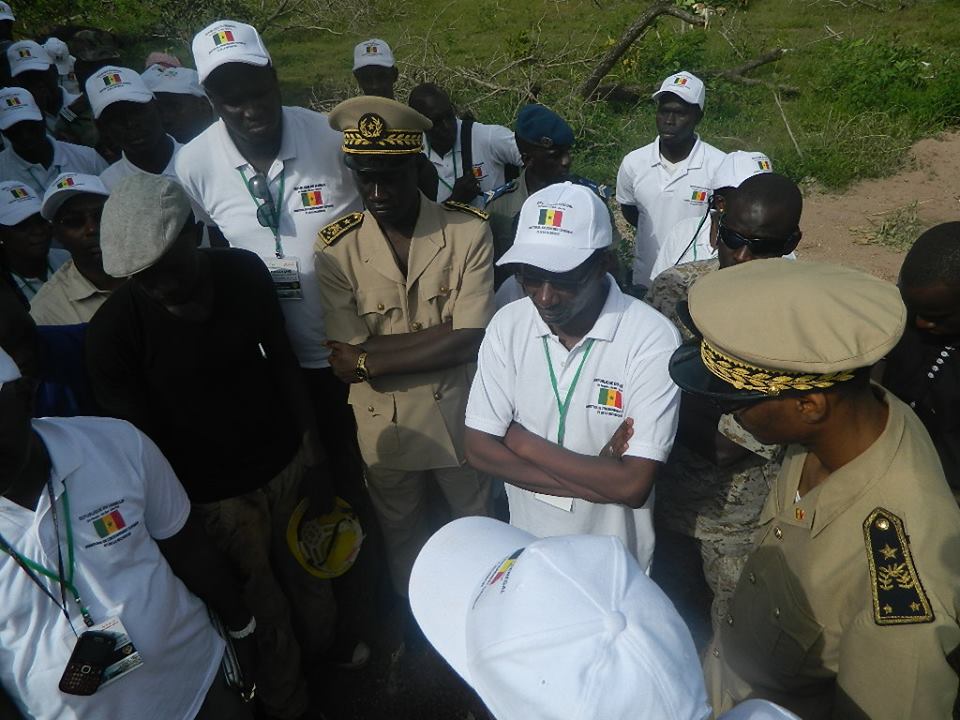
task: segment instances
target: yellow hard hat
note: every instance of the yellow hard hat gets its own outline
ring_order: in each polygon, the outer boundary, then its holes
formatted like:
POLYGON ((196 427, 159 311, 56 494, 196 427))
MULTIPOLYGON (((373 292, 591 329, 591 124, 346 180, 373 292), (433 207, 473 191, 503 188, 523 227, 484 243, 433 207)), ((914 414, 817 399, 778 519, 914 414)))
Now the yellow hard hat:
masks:
POLYGON ((356 559, 364 538, 362 528, 356 514, 346 501, 337 496, 334 511, 307 521, 302 520, 310 502, 305 497, 294 510, 287 527, 287 542, 291 552, 300 565, 310 574, 320 578, 329 579, 343 575, 351 568, 356 559))

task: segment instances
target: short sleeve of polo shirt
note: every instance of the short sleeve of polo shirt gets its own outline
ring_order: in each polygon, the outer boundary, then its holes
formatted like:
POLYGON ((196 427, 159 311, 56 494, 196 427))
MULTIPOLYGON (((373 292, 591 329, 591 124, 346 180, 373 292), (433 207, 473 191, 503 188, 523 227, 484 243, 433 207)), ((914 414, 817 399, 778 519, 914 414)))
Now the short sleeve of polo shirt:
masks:
POLYGON ((458 294, 452 315, 452 330, 467 329, 484 329, 489 324, 494 313, 493 270, 493 244, 491 231, 488 224, 484 222, 482 235, 471 245, 464 259, 464 269, 458 294))
POLYGON ((508 339, 504 335, 510 331, 512 308, 505 308, 496 314, 487 329, 479 351, 477 371, 473 380, 465 414, 465 425, 469 428, 500 437, 504 437, 510 424, 514 420, 516 407, 515 403, 517 370, 513 357, 508 348, 508 339))
POLYGON ((616 185, 616 200, 621 205, 637 205, 637 200, 634 194, 634 190, 633 185, 635 177, 635 173, 632 164, 632 157, 636 151, 626 155, 621 163, 617 176, 616 185))
MULTIPOLYGON (((624 320, 636 323, 636 335, 644 338, 636 352, 630 357, 626 369, 624 416, 634 419, 633 434, 625 455, 646 458, 662 462, 666 460, 672 448, 679 420, 680 391, 671 378, 668 370, 670 357, 681 341, 679 334, 669 321, 651 308, 644 306, 638 302, 625 314, 624 320)), ((618 334, 626 329, 621 328, 618 334)))
POLYGON ((144 433, 134 430, 140 441, 140 455, 145 491, 145 503, 144 520, 149 534, 156 540, 166 540, 177 534, 185 525, 190 514, 191 506, 187 495, 169 463, 156 445, 144 433))

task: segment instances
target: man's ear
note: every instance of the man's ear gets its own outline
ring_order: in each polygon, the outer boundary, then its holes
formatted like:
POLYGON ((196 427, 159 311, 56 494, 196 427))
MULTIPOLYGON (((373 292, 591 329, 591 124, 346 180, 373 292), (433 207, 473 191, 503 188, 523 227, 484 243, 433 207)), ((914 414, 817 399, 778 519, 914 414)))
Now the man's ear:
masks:
POLYGON ((799 396, 795 398, 796 408, 801 421, 809 425, 813 425, 821 423, 826 419, 829 414, 829 403, 825 394, 821 392, 815 392, 799 396))

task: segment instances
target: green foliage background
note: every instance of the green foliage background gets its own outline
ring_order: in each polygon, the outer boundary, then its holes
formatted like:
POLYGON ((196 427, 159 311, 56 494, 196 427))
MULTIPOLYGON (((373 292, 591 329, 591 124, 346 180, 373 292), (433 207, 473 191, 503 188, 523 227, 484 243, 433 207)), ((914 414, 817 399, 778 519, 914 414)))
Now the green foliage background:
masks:
MULTIPOLYGON (((380 36, 393 45, 401 65, 401 95, 418 81, 433 80, 449 88, 460 108, 469 109, 482 121, 509 124, 534 87, 539 100, 566 116, 578 131, 577 172, 611 184, 623 154, 651 140, 655 133, 649 94, 663 77, 682 68, 704 76, 708 85, 706 117, 700 128, 703 138, 723 149, 762 150, 770 155, 777 169, 797 179, 839 190, 856 179, 892 173, 914 140, 960 124, 960 62, 956 41, 960 4, 952 0, 845 0, 728 0, 706 29, 688 27, 672 16, 659 19, 634 45, 603 82, 631 86, 639 99, 615 102, 583 101, 574 91, 599 58, 647 4, 628 0, 189 0, 157 0, 150 4, 129 0, 32 0, 17 9, 21 35, 37 35, 57 23, 92 24, 115 31, 122 38, 129 65, 139 67, 149 49, 172 49, 189 62, 189 36, 218 16, 247 20, 264 29, 282 81, 287 102, 325 107, 355 92, 350 74, 352 45, 365 37, 380 36), (769 87, 740 85, 711 75, 709 71, 734 67, 776 46, 789 49, 783 60, 753 70, 748 76, 799 88, 798 96, 781 95, 783 116, 769 87), (787 131, 787 122, 796 138, 796 146, 787 131)), ((691 0, 677 0, 678 5, 691 8, 691 0)))

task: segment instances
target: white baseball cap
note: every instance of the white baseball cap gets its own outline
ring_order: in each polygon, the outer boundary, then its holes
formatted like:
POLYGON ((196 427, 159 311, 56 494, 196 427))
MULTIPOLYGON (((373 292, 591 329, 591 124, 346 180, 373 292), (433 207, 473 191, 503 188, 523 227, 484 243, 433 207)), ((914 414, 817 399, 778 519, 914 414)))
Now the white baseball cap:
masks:
POLYGON ((4 20, 8 20, 13 21, 16 19, 13 13, 11 6, 7 2, 0 1, 0 21, 4 20))
POLYGON ((222 65, 229 63, 240 63, 263 67, 271 64, 271 58, 258 32, 250 25, 230 20, 218 20, 197 33, 192 42, 192 51, 200 82, 203 83, 211 72, 222 65))
POLYGON ((98 176, 86 174, 69 172, 58 175, 45 191, 42 201, 41 212, 42 217, 48 221, 53 222, 60 207, 71 197, 78 194, 94 194, 108 197, 110 193, 98 176))
POLYGON ((758 151, 733 151, 726 155, 715 172, 711 181, 711 188, 738 187, 747 179, 753 175, 773 172, 773 166, 768 156, 758 151))
POLYGON ((155 63, 142 73, 141 77, 147 87, 154 93, 167 93, 207 97, 200 84, 197 71, 190 68, 178 67, 167 68, 155 63))
POLYGON ((102 68, 88 78, 85 84, 85 90, 94 118, 99 118, 105 108, 116 102, 124 101, 138 103, 147 103, 154 99, 153 93, 146 87, 139 73, 132 69, 115 66, 107 66, 102 68))
POLYGON ((41 212, 41 203, 40 199, 34 190, 28 186, 18 181, 5 181, 0 183, 0 225, 11 227, 32 216, 41 212))
POLYGON ((608 209, 597 195, 586 187, 568 182, 547 186, 528 197, 521 209, 514 243, 500 259, 496 265, 526 264, 551 272, 566 272, 572 270, 587 260, 596 250, 608 247, 612 242, 612 230, 608 209))
POLYGON ((0 89, 0 131, 6 130, 13 125, 22 121, 43 121, 43 116, 31 93, 23 88, 14 87, 0 89))
POLYGON ((10 44, 7 49, 7 56, 11 77, 15 77, 23 72, 32 71, 43 71, 48 69, 52 64, 49 54, 45 48, 33 40, 24 40, 10 44))
POLYGON ((54 37, 50 37, 45 42, 43 46, 52 62, 57 66, 58 72, 61 76, 68 75, 73 69, 75 62, 75 58, 70 54, 69 49, 66 43, 58 38, 54 37))
POLYGON ((354 47, 354 59, 353 70, 366 66, 395 67, 395 58, 389 45, 383 40, 377 38, 373 38, 359 43, 354 47))
POLYGON ((688 72, 682 71, 665 79, 661 85, 660 89, 651 96, 655 100, 665 93, 672 93, 685 102, 698 105, 703 110, 705 103, 705 85, 699 78, 688 72))
POLYGON ((671 602, 615 537, 587 535, 540 538, 491 518, 469 517, 453 521, 434 534, 421 550, 411 573, 409 595, 412 611, 427 639, 479 696, 498 720, 618 720, 624 718, 655 718, 659 720, 700 720, 710 716, 701 667, 692 638, 671 602))

